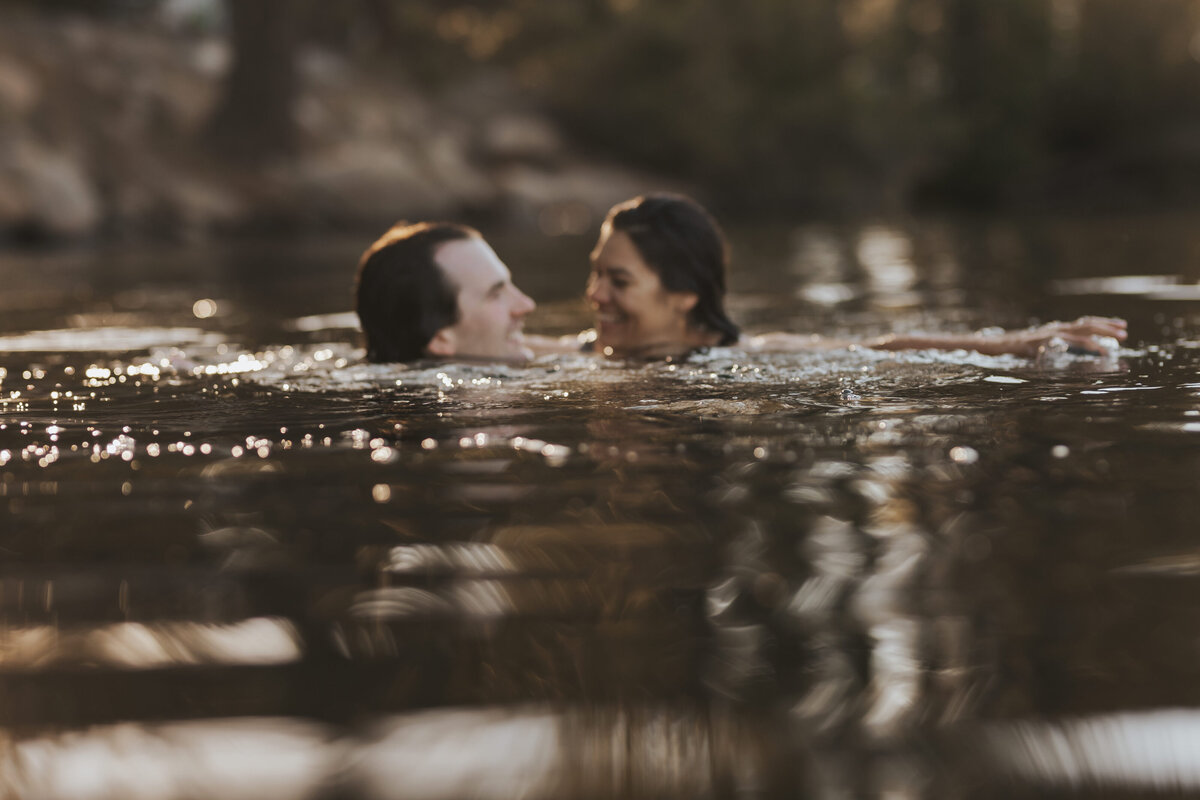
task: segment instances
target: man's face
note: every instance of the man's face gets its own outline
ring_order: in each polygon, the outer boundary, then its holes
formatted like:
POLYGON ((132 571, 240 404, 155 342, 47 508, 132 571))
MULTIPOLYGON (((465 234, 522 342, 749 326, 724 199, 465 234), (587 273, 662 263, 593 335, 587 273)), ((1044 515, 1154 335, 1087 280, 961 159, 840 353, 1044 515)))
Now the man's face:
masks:
POLYGON ((430 354, 443 357, 493 358, 512 361, 532 359, 532 353, 525 345, 522 331, 524 318, 535 308, 535 303, 512 283, 509 270, 485 242, 477 237, 451 241, 441 245, 435 253, 435 261, 458 290, 459 322, 440 330, 428 344, 430 354))

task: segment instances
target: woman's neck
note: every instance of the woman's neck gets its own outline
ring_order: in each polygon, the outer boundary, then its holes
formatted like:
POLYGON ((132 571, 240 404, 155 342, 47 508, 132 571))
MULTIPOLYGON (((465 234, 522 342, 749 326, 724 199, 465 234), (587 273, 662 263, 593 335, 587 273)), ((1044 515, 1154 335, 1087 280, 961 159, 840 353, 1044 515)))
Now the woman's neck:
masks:
POLYGON ((715 346, 720 342, 721 336, 718 332, 688 327, 682 336, 674 339, 641 343, 637 346, 617 349, 603 348, 603 353, 606 357, 619 358, 632 358, 659 359, 671 357, 682 357, 699 348, 715 346))

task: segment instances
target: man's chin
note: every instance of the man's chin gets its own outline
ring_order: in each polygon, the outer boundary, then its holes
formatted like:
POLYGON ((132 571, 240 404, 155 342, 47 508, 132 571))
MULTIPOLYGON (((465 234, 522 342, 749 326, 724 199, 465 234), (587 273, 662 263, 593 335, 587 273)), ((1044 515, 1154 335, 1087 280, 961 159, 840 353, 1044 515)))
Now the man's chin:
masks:
POLYGON ((531 349, 523 345, 519 345, 508 349, 502 354, 496 356, 497 359, 512 363, 520 363, 529 361, 534 358, 534 354, 531 349))
POLYGON ((511 360, 522 361, 528 361, 534 359, 534 353, 532 349, 525 344, 523 332, 519 332, 510 338, 508 345, 511 360))

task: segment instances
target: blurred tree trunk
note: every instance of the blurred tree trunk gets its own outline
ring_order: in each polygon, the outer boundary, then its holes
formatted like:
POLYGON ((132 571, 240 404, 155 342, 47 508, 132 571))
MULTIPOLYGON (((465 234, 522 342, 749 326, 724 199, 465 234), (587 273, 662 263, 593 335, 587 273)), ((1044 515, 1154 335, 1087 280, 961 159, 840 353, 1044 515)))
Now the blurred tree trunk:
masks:
POLYGON ((1048 3, 1043 0, 1009 0, 1003 3, 982 3, 977 0, 945 0, 943 70, 950 80, 945 103, 957 133, 941 147, 945 167, 937 180, 941 191, 961 203, 987 208, 1015 199, 1017 195, 1032 193, 1045 171, 1045 129, 1051 76, 1053 72, 1055 33, 1048 3))
POLYGON ((206 138, 209 149, 237 162, 292 155, 296 149, 298 137, 293 111, 299 88, 295 62, 299 44, 300 20, 307 4, 304 0, 228 0, 232 65, 224 84, 223 93, 208 124, 206 138))

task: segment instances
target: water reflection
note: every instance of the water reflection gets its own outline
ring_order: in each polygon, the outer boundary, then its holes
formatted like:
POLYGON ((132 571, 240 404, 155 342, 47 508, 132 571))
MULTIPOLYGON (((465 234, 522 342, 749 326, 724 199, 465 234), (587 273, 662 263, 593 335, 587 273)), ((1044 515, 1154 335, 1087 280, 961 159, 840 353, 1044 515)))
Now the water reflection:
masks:
POLYGON ((1105 294, 1128 295, 1147 295, 1165 289, 1170 289, 1178 284, 1179 276, 1167 275, 1134 275, 1132 276, 1113 276, 1098 278, 1081 278, 1061 280, 1053 282, 1050 288, 1060 294, 1100 295, 1105 294))
POLYGON ((569 709, 561 712, 543 706, 506 709, 459 709, 431 711, 379 719, 359 730, 341 733, 327 726, 279 718, 226 719, 149 725, 129 723, 62 735, 11 741, 0 756, 0 787, 12 798, 142 798, 146 799, 348 796, 386 800, 454 800, 458 798, 561 797, 632 798, 743 795, 762 792, 763 742, 748 720, 685 709, 569 709))
POLYGON ((911 243, 903 233, 895 229, 878 226, 864 229, 859 237, 856 250, 858 259, 864 271, 873 302, 888 307, 916 306, 920 301, 920 297, 912 291, 917 281, 917 275, 911 259, 911 243))
MULTIPOLYGON (((293 300, 249 326, 237 284, 205 286, 219 312, 197 330, 190 291, 178 317, 158 316, 144 296, 113 294, 113 309, 144 322, 95 334, 42 322, 43 332, 5 334, 0 382, 0 719, 7 730, 0 779, 11 797, 454 797, 496 794, 536 797, 939 797, 1009 795, 1013 776, 1054 788, 1112 764, 1103 781, 1145 787, 1147 769, 1189 780, 1161 758, 1187 759, 1188 726, 1154 711, 1200 707, 1190 635, 1198 609, 1193 595, 1198 350, 1184 320, 1167 339, 1094 358, 1059 352, 1037 361, 972 354, 842 351, 752 356, 722 347, 679 361, 635 365, 577 355, 520 366, 363 364, 341 302, 293 300)), ((963 326, 997 259, 1027 263, 1041 245, 999 225, 983 237, 955 226, 807 227, 796 239, 785 286, 776 267, 738 277, 749 305, 797 330, 809 329, 832 307, 851 332, 897 325, 963 326)), ((1101 274, 1076 253, 1057 275, 1065 280, 1128 274, 1127 263, 1101 274)), ((1145 295, 1110 295, 1140 314, 1145 295)))
POLYGON ((300 660, 301 646, 295 628, 285 620, 258 618, 225 625, 202 624, 190 622, 118 623, 79 629, 67 629, 51 625, 29 626, 7 626, 0 630, 0 670, 32 670, 54 668, 156 669, 189 665, 228 665, 279 664, 300 660))
POLYGON ((216 345, 223 341, 222 336, 191 328, 123 327, 82 325, 77 328, 54 330, 43 330, 29 333, 0 336, 0 352, 23 352, 46 353, 69 352, 126 352, 175 345, 216 345))
POLYGON ((328 780, 339 753, 329 742, 329 732, 319 726, 294 720, 252 718, 154 724, 129 723, 55 735, 9 741, 0 757, 0 784, 6 796, 28 800, 128 799, 143 800, 182 800, 186 798, 308 798, 328 780))
POLYGON ((1003 770, 1028 782, 1077 789, 1089 786, 1107 786, 1172 793, 1200 788, 1200 714, 1194 709, 1164 709, 1154 711, 1048 722, 1028 722, 994 726, 987 734, 990 755, 1003 770))

